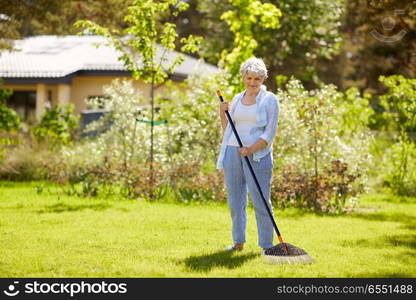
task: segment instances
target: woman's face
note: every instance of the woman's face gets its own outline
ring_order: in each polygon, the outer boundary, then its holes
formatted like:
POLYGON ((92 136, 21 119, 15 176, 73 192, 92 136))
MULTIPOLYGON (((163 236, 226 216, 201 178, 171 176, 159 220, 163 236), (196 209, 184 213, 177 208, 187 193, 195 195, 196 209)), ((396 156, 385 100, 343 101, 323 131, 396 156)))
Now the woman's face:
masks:
POLYGON ((255 73, 250 72, 246 72, 243 77, 243 81, 246 89, 248 92, 258 92, 260 89, 264 81, 264 77, 261 76, 255 73))

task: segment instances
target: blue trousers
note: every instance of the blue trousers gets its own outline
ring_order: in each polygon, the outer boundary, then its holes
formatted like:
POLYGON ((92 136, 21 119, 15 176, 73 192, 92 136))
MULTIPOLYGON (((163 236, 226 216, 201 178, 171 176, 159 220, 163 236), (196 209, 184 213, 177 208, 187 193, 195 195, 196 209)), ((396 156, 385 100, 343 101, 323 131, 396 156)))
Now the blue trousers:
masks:
MULTIPOLYGON (((271 221, 248 166, 244 158, 239 155, 239 147, 233 146, 227 146, 223 162, 224 174, 228 200, 232 222, 232 236, 234 244, 237 244, 246 242, 246 226, 247 222, 246 213, 248 192, 254 208, 258 234, 258 243, 261 248, 269 248, 273 246, 274 229, 271 221)), ((272 207, 270 199, 270 191, 272 178, 273 164, 271 154, 270 153, 261 158, 259 162, 253 161, 252 155, 248 156, 264 196, 272 212, 272 207)))

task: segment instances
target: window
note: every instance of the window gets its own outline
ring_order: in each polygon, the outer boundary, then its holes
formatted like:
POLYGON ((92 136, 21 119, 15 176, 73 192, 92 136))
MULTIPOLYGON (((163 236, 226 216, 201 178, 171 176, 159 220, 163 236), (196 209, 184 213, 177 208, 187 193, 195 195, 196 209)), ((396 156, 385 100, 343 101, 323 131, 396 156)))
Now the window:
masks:
MULTIPOLYGON (((105 106, 105 101, 109 99, 110 98, 109 96, 95 95, 91 95, 87 97, 87 100, 96 99, 98 99, 99 103, 99 105, 98 109, 103 109, 105 106)), ((87 106, 87 110, 89 110, 92 108, 88 105, 87 106)), ((86 102, 88 103, 88 101, 86 102)))

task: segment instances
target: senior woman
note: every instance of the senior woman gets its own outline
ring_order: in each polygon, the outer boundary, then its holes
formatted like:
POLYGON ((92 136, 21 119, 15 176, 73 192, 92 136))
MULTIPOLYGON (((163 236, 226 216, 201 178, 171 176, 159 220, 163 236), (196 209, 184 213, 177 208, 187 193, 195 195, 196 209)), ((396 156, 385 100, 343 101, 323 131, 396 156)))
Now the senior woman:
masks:
POLYGON ((224 169, 224 176, 232 222, 232 237, 234 244, 225 249, 230 250, 242 250, 246 241, 246 217, 247 197, 249 192, 255 212, 258 235, 258 244, 264 250, 273 246, 274 228, 248 167, 244 159, 246 155, 251 163, 265 198, 271 210, 270 191, 273 171, 272 146, 277 127, 279 111, 279 102, 275 95, 264 88, 263 83, 267 76, 267 70, 263 61, 258 58, 250 58, 241 65, 240 71, 245 87, 244 91, 234 96, 230 107, 228 102, 221 102, 220 107, 220 114, 221 124, 224 134, 220 152, 217 163, 217 169, 224 169), (244 147, 240 147, 226 117, 225 110, 229 110, 230 114, 244 147))

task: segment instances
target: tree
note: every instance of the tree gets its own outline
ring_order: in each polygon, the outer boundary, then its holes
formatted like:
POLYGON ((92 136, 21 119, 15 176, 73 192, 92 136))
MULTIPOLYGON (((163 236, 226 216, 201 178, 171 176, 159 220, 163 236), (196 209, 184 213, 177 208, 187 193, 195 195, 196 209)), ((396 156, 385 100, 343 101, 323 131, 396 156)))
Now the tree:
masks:
MULTIPOLYGON (((385 0, 381 1, 369 0, 353 0, 345 2, 345 12, 342 22, 341 32, 344 41, 339 55, 332 60, 321 60, 319 71, 323 79, 334 83, 344 90, 354 86, 361 90, 375 94, 383 94, 387 88, 378 80, 380 75, 387 75, 400 74, 408 78, 416 78, 416 46, 414 42, 416 35, 416 2, 411 0, 385 0)), ((375 108, 379 104, 375 96, 372 104, 375 108)))
MULTIPOLYGON (((153 198, 153 159, 154 153, 153 149, 154 129, 154 94, 155 86, 164 82, 168 79, 168 73, 173 73, 174 69, 184 61, 184 55, 178 55, 173 59, 169 61, 168 56, 176 47, 175 43, 178 36, 173 23, 163 21, 168 15, 177 16, 179 12, 187 9, 188 4, 177 0, 153 0, 145 1, 135 0, 129 8, 125 20, 128 25, 124 30, 111 29, 97 24, 89 20, 77 21, 74 26, 85 29, 91 33, 106 37, 109 45, 120 51, 121 55, 119 58, 123 61, 127 69, 131 71, 134 79, 141 79, 145 82, 151 84, 151 121, 150 174, 151 198, 153 198)), ((179 49, 183 52, 196 52, 201 39, 192 35, 179 39, 183 46, 179 49)))
POLYGON ((229 80, 230 85, 237 90, 241 90, 243 86, 239 72, 240 66, 244 61, 252 56, 259 45, 255 38, 254 31, 257 27, 264 29, 277 29, 279 26, 279 19, 281 12, 273 5, 268 3, 264 4, 256 0, 229 0, 233 8, 221 14, 221 19, 225 20, 230 30, 233 34, 233 42, 231 50, 224 49, 221 54, 220 63, 230 75, 229 80))
POLYGON ((12 40, 28 36, 47 34, 48 35, 62 35, 75 34, 78 30, 71 25, 78 19, 88 19, 110 28, 125 28, 126 24, 123 19, 127 8, 132 2, 132 0, 103 0, 99 1, 89 0, 38 0, 34 1, 28 0, 4 0, 0 2, 0 49, 13 49, 12 40))
MULTIPOLYGON (((281 13, 278 19, 280 26, 276 28, 260 26, 254 21, 252 25, 253 31, 252 33, 259 46, 254 51, 255 55, 263 58, 268 66, 270 78, 267 83, 273 90, 277 85, 274 79, 279 73, 289 77, 293 75, 303 81, 308 86, 315 86, 319 82, 316 70, 320 59, 325 58, 329 59, 335 56, 339 51, 341 43, 340 30, 344 0, 326 1, 315 0, 307 1, 275 0, 267 1, 267 5, 274 5, 281 13)), ((211 1, 193 0, 198 2, 197 8, 199 12, 195 17, 200 19, 200 24, 205 30, 205 37, 201 53, 209 62, 216 63, 221 60, 221 52, 217 49, 226 49, 230 52, 234 45, 234 34, 227 26, 226 20, 220 21, 220 17, 224 12, 237 9, 232 1, 215 0, 211 1)), ((248 20, 240 20, 244 23, 248 20)), ((181 24, 179 28, 186 26, 181 24)), ((240 6, 240 10, 245 8, 240 6)))
MULTIPOLYGON (((16 39, 20 36, 19 35, 17 28, 18 23, 17 23, 15 19, 9 16, 2 13, 0 13, 0 50, 4 49, 6 50, 10 50, 12 49, 12 45, 11 40, 16 39)), ((0 12, 2 11, 1 9, 0 12)))

